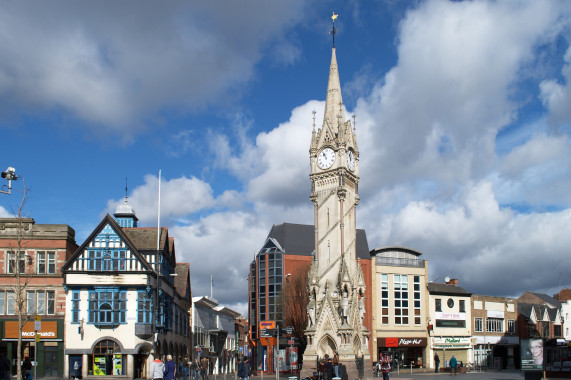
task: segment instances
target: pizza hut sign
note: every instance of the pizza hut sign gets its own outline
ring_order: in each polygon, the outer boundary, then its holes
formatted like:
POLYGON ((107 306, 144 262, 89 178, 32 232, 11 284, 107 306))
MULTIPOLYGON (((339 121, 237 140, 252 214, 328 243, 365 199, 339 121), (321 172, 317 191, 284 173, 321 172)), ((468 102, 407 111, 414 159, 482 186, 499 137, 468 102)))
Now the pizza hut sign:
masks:
POLYGON ((423 340, 422 339, 412 338, 414 339, 402 338, 399 341, 399 346, 418 346, 423 344, 423 340))

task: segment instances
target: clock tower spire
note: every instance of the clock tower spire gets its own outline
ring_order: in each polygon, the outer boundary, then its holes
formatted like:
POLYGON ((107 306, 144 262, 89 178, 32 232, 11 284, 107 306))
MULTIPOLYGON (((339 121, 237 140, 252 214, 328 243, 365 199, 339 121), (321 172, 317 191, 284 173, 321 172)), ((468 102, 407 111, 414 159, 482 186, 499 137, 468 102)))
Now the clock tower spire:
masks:
MULTIPOLYGON (((356 254, 356 207, 359 202, 358 189, 359 175, 359 155, 354 124, 345 119, 335 46, 332 51, 323 122, 321 127, 315 132, 315 121, 309 150, 311 191, 310 198, 314 205, 315 233, 315 254, 308 278, 308 284, 310 299, 307 309, 309 322, 305 332, 308 342, 304 357, 310 363, 318 357, 322 358, 326 354, 332 356, 334 351, 339 353, 340 359, 347 367, 349 375, 357 378, 355 362, 357 358, 369 361, 368 344, 367 340, 368 332, 363 325, 365 285, 362 269, 356 254)), ((334 23, 337 16, 334 12, 332 34, 336 35, 334 23)))

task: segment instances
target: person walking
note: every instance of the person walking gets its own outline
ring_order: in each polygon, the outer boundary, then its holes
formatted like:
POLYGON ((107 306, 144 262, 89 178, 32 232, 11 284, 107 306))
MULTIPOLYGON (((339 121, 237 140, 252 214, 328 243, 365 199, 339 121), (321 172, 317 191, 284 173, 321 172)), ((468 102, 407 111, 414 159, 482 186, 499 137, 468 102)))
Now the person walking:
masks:
POLYGON ((450 375, 452 375, 452 372, 455 376, 456 374, 457 360, 453 354, 450 360, 450 368, 451 370, 450 375))
POLYGON ((173 360, 172 362, 172 357, 171 355, 167 355, 166 359, 167 359, 164 370, 164 379, 167 380, 174 380, 176 373, 176 365, 173 360))
POLYGON ((240 379, 244 380, 248 380, 248 374, 249 370, 248 369, 248 365, 247 361, 248 361, 246 357, 245 356, 241 363, 239 363, 238 367, 238 371, 237 375, 240 379))
POLYGON ((337 352, 338 351, 334 351, 333 360, 333 364, 334 374, 336 378, 339 378, 339 356, 337 352))
POLYGON ((384 354, 381 361, 381 371, 383 376, 383 380, 389 380, 389 375, 391 367, 390 363, 391 359, 389 355, 388 354, 384 354))
POLYGON ((150 371, 150 373, 151 379, 156 380, 163 380, 164 372, 165 367, 164 364, 158 356, 151 364, 150 371))
POLYGON ((434 356, 435 368, 435 373, 439 373, 439 369, 440 359, 438 354, 436 352, 434 356))
POLYGON ((199 380, 200 374, 200 364, 198 360, 198 358, 195 358, 191 366, 192 376, 193 380, 199 380))
POLYGON ((201 379, 204 380, 208 380, 208 359, 205 357, 204 356, 201 360, 200 365, 201 379))

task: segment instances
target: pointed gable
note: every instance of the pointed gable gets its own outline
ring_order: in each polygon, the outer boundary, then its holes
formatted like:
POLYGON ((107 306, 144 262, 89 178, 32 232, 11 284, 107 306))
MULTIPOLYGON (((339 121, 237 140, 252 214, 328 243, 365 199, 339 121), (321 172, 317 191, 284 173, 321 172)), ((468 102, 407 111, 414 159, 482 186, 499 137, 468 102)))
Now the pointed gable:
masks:
POLYGON ((116 221, 108 213, 85 241, 75 252, 62 268, 62 272, 113 272, 152 271, 151 267, 143 255, 140 254, 136 247, 116 221))

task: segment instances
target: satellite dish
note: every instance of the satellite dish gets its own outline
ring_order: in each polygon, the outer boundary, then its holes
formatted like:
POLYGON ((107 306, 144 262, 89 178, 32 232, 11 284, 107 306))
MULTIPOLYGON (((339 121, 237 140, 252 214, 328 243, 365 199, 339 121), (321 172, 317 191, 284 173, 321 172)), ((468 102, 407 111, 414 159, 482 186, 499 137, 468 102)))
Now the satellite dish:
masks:
POLYGON ((450 282, 450 277, 446 276, 448 277, 445 277, 445 281, 446 283, 450 282))

